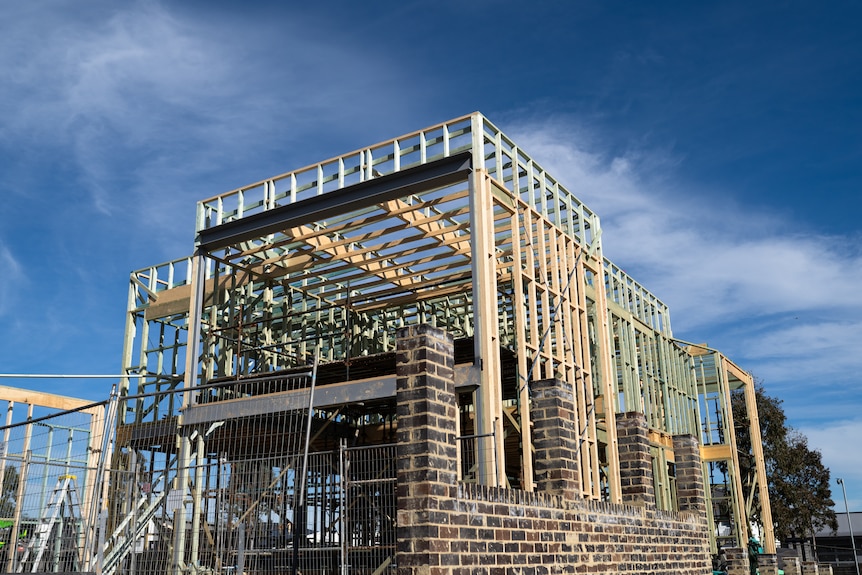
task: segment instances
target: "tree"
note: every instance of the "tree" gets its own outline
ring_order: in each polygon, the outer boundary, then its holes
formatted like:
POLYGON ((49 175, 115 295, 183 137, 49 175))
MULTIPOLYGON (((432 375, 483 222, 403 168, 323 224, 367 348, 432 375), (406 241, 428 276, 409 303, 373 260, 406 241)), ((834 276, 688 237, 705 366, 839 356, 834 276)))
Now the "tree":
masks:
POLYGON ((776 534, 780 537, 789 538, 794 537, 805 538, 826 527, 837 530, 836 516, 833 510, 834 502, 831 498, 830 479, 830 470, 823 465, 821 452, 809 449, 806 437, 797 431, 791 431, 778 455, 777 471, 770 480, 770 497, 773 504, 773 509, 778 508, 781 514, 777 516, 773 510, 773 516, 776 522, 781 522, 781 529, 776 528, 776 534))
MULTIPOLYGON (((837 530, 837 520, 833 509, 834 503, 831 498, 830 471, 823 465, 821 452, 810 449, 805 436, 787 425, 786 416, 781 406, 782 400, 766 395, 761 384, 756 384, 755 389, 756 403, 762 438, 762 442, 775 536, 780 540, 811 537, 817 531, 825 527, 837 530)), ((740 451, 740 463, 742 478, 754 477, 754 465, 749 434, 749 420, 746 412, 744 397, 740 391, 733 394, 732 406, 737 438, 737 446, 740 451)), ((754 481, 744 481, 745 498, 754 497, 756 509, 760 509, 757 490, 752 491, 754 481)), ((759 515, 754 513, 753 520, 760 521, 759 515)))

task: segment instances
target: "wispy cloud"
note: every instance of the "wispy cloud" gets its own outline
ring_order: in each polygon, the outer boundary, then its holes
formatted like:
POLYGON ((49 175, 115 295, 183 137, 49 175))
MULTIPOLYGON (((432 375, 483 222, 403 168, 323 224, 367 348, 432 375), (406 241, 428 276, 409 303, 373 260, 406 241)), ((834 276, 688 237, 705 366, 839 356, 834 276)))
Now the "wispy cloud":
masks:
POLYGON ((26 282, 26 278, 21 265, 7 246, 0 242, 0 274, 0 317, 3 317, 16 303, 18 299, 20 291, 26 282))
POLYGON ((849 374, 859 369, 859 352, 862 348, 862 321, 857 314, 850 313, 846 318, 838 316, 829 321, 812 319, 802 324, 794 318, 777 329, 768 327, 762 329, 759 339, 760 346, 747 355, 763 365, 758 375, 767 379, 805 383, 819 377, 825 370, 849 374))
POLYGON ((728 200, 721 190, 689 189, 675 177, 675 166, 679 159, 663 151, 633 150, 612 158, 600 154, 598 141, 569 120, 556 118, 554 124, 540 123, 516 125, 511 131, 515 140, 602 217, 604 253, 670 305, 676 334, 702 341, 707 338, 757 374, 773 378, 772 383, 789 383, 801 379, 814 386, 850 379, 847 375, 862 368, 862 289, 862 259, 857 238, 841 237, 805 229, 805 222, 787 221, 782 215, 751 211, 728 200))
MULTIPOLYGON (((371 99, 390 93, 392 116, 407 110, 387 87, 398 83, 383 56, 369 53, 364 47, 340 43, 338 34, 322 36, 298 16, 271 23, 252 11, 225 21, 214 15, 191 15, 157 2, 144 1, 127 4, 121 10, 111 3, 98 4, 85 11, 72 13, 58 4, 54 13, 18 8, 18 28, 2 30, 7 38, 0 40, 0 70, 7 82, 0 82, 0 99, 5 126, 0 144, 42 157, 56 150, 72 149, 70 172, 88 191, 89 210, 105 215, 115 215, 132 210, 160 232, 152 235, 189 245, 193 202, 270 174, 256 170, 280 151, 308 136, 312 128, 346 132, 370 123, 362 108, 371 99), (39 28, 52 30, 36 42, 15 31, 39 28), (189 214, 187 225, 178 226, 164 215, 179 210, 189 214), (48 19, 37 26, 19 20, 48 19), (182 228, 182 240, 172 230, 182 228)), ((272 170, 275 174, 293 164, 289 162, 272 170)))

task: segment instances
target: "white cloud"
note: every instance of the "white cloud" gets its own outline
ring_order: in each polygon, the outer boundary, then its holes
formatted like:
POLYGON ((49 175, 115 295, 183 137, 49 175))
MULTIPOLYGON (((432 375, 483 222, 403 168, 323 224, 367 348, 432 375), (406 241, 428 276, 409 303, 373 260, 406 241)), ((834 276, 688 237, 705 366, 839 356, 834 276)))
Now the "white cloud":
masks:
POLYGON ((667 153, 636 150, 617 157, 605 157, 594 151, 600 147, 586 131, 557 118, 554 124, 522 124, 509 131, 516 142, 602 218, 604 254, 669 305, 676 335, 713 344, 772 385, 790 385, 803 379, 806 385, 821 385, 848 380, 862 368, 862 280, 862 257, 853 238, 801 232, 799 223, 784 220, 781 215, 745 210, 726 199, 728 194, 706 189, 685 189, 673 176, 677 159, 667 153))
MULTIPOLYGON (((848 442, 862 437, 862 397, 855 391, 862 366, 862 255, 854 238, 800 232, 805 227, 774 214, 748 211, 728 201, 720 191, 684 189, 674 178, 675 159, 667 154, 638 151, 609 159, 595 152, 600 146, 583 130, 558 121, 553 128, 543 124, 520 125, 509 135, 602 218, 604 254, 669 305, 676 335, 695 341, 707 341, 764 382, 770 395, 782 398, 791 426, 796 418, 807 423, 801 430, 809 439, 810 446, 820 450, 833 476, 847 480, 851 509, 862 509, 856 486, 862 486, 862 449, 848 449, 848 442), (809 422, 827 422, 819 427, 809 422)), ((833 481, 833 496, 841 511, 840 492, 833 481)))
POLYGON ((844 511, 843 493, 840 486, 836 484, 835 480, 840 477, 847 482, 848 496, 848 504, 852 511, 862 509, 862 498, 858 497, 854 498, 852 494, 860 492, 858 487, 862 485, 862 449, 858 449, 856 442, 862 437, 862 418, 835 421, 823 427, 807 428, 799 430, 808 438, 810 447, 821 452, 825 464, 830 468, 832 481, 832 491, 837 510, 844 511))
POLYGON ((830 321, 813 321, 801 323, 797 320, 787 320, 780 328, 766 329, 758 338, 758 346, 748 353, 748 357, 763 364, 758 374, 768 380, 788 381, 797 380, 806 382, 816 378, 826 369, 850 374, 859 368, 859 350, 862 350, 862 319, 851 316, 846 319, 836 317, 830 321))

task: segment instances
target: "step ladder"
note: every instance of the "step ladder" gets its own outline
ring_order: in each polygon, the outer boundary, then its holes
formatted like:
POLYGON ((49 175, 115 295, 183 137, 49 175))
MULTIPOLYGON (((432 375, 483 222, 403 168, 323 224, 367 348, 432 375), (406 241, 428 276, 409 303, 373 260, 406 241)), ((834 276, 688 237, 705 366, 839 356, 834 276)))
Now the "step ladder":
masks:
MULTIPOLYGON (((40 565, 48 545, 56 540, 51 537, 55 527, 59 525, 60 529, 56 537, 63 538, 63 527, 67 519, 71 519, 77 522, 81 518, 80 505, 75 483, 77 476, 71 475, 60 476, 47 505, 44 509, 39 523, 18 564, 16 572, 23 573, 32 555, 33 559, 29 566, 29 572, 34 573, 42 571, 48 571, 52 569, 40 569, 40 565)), ((78 553, 76 540, 74 555, 77 563, 78 553)))

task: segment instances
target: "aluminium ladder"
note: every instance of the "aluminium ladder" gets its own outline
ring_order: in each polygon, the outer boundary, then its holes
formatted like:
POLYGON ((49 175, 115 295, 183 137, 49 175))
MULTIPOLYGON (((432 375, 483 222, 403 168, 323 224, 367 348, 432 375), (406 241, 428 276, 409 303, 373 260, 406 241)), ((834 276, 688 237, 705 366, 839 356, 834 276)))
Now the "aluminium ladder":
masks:
MULTIPOLYGON (((33 573, 40 572, 39 568, 55 527, 58 523, 61 528, 57 536, 62 538, 65 521, 63 514, 65 508, 67 517, 76 520, 80 519, 80 504, 75 484, 76 476, 67 474, 60 476, 49 501, 42 514, 40 521, 17 566, 16 572, 23 573, 30 555, 35 554, 29 572, 33 573)), ((74 553, 77 559, 77 548, 74 553)))

